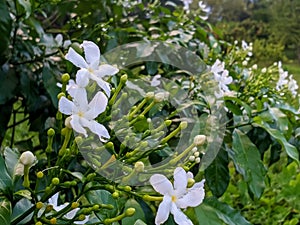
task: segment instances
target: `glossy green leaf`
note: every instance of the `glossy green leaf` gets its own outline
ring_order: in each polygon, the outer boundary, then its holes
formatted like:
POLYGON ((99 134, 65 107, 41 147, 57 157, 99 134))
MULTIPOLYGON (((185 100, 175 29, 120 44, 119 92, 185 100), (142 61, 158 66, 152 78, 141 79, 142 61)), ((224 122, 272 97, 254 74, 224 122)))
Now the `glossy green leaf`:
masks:
POLYGON ((3 191, 5 194, 12 186, 12 180, 7 171, 6 164, 5 166, 5 161, 0 154, 0 172, 1 170, 0 177, 0 191, 3 191))
POLYGON ((214 160, 205 171, 205 176, 206 182, 209 188, 216 197, 219 197, 223 195, 223 194, 226 190, 229 183, 230 178, 229 174, 228 163, 229 161, 227 152, 223 149, 221 149, 218 154, 214 160))
POLYGON ((289 130, 289 122, 286 114, 285 114, 277 108, 269 108, 269 113, 271 117, 275 120, 278 127, 281 131, 285 132, 289 130))
POLYGON ((264 129, 274 138, 280 143, 285 150, 289 157, 290 157, 298 162, 299 162, 299 153, 296 147, 290 144, 286 139, 282 133, 278 130, 272 128, 259 117, 255 117, 254 120, 253 126, 255 126, 260 127, 264 129))
POLYGON ((236 128, 233 133, 233 144, 232 149, 229 150, 229 156, 233 161, 238 172, 243 175, 244 178, 248 185, 249 189, 254 195, 257 199, 261 196, 263 192, 265 187, 265 183, 264 179, 265 179, 266 170, 260 158, 259 152, 257 148, 246 135, 236 128))
POLYGON ((4 150, 5 163, 7 168, 7 170, 11 177, 13 177, 16 164, 17 164, 20 156, 20 154, 17 149, 13 148, 14 149, 7 147, 4 150))
POLYGON ((11 207, 11 203, 8 199, 1 197, 0 198, 0 224, 3 225, 10 225, 11 223, 11 218, 10 220, 12 212, 11 207))
MULTIPOLYGON (((0 57, 3 53, 8 48, 10 41, 10 34, 12 26, 12 20, 9 13, 10 13, 6 4, 6 1, 4 0, 0 0, 0 15, 1 13, 0 22, 0 34, 1 32, 0 39, 0 57)), ((2 59, 0 59, 0 64, 3 64, 2 59)), ((2 88, 1 90, 3 90, 2 88)))
POLYGON ((143 210, 140 204, 134 199, 129 199, 125 204, 125 211, 128 208, 135 208, 135 212, 133 216, 129 217, 124 217, 126 218, 122 219, 122 225, 131 225, 135 223, 138 220, 146 221, 145 219, 145 215, 143 210))
POLYGON ((203 203, 194 209, 195 215, 199 224, 212 225, 221 225, 225 224, 232 225, 250 225, 250 224, 240 213, 240 212, 232 208, 228 205, 219 201, 216 198, 213 197, 205 199, 203 203))
POLYGON ((101 220, 103 220, 107 218, 111 218, 116 216, 118 210, 117 209, 117 204, 116 200, 112 197, 111 193, 105 190, 92 190, 94 191, 89 191, 86 196, 88 200, 91 204, 110 204, 115 208, 111 209, 104 209, 96 213, 97 217, 101 220))
MULTIPOLYGON (((13 208, 12 217, 12 221, 16 221, 16 219, 20 218, 20 216, 28 210, 33 207, 36 207, 26 198, 22 198, 17 202, 13 208)), ((18 224, 24 224, 28 223, 31 219, 33 215, 33 212, 19 222, 18 224)))

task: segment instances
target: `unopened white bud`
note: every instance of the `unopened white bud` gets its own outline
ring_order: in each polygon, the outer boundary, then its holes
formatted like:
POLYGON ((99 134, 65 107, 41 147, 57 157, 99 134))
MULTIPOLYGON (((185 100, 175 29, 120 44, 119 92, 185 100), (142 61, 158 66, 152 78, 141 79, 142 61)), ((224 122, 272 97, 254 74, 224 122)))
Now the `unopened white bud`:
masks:
POLYGON ((160 92, 156 94, 155 94, 154 98, 156 102, 161 102, 165 100, 169 97, 169 93, 167 92, 160 92))
POLYGON ((195 158, 196 157, 199 157, 200 153, 198 151, 194 153, 195 158))
POLYGON ((206 136, 204 135, 198 135, 196 136, 195 136, 194 140, 194 144, 197 146, 203 145, 206 139, 206 136))
POLYGON ((238 40, 235 40, 234 43, 236 46, 238 44, 238 40))
POLYGON ((194 153, 198 151, 197 147, 193 147, 191 151, 194 153))
POLYGON ((257 64, 254 64, 252 67, 252 69, 256 70, 257 68, 257 64))
POLYGON ((28 151, 24 152, 21 155, 19 160, 21 164, 22 163, 25 166, 29 166, 33 165, 36 161, 36 157, 34 156, 32 152, 28 151))
POLYGON ((194 157, 193 155, 189 157, 189 161, 192 162, 194 162, 196 158, 195 159, 195 155, 194 157))
POLYGON ((267 71, 268 70, 264 67, 261 71, 262 73, 266 73, 267 71))
POLYGON ((198 157, 195 159, 195 163, 198 163, 196 164, 200 163, 200 157, 198 157))
POLYGON ((72 129, 71 122, 70 124, 71 118, 70 116, 66 118, 65 121, 65 126, 70 129, 72 129))
POLYGON ((242 63, 243 66, 247 66, 248 62, 247 60, 244 60, 242 63))
POLYGON ((144 170, 144 163, 140 161, 139 161, 135 163, 134 167, 137 172, 143 172, 144 170))

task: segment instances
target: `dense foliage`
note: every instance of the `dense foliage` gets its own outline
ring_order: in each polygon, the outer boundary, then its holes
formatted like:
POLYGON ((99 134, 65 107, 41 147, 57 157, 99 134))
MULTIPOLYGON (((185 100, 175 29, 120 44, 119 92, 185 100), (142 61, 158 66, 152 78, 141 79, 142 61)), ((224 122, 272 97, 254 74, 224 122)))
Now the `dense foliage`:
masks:
MULTIPOLYGON (((153 224, 163 220, 159 207, 170 210, 170 215, 164 224, 175 224, 186 219, 185 214, 195 224, 299 224, 299 175, 299 111, 298 86, 292 75, 285 71, 279 57, 283 49, 278 45, 266 51, 257 49, 257 44, 228 38, 222 40, 222 32, 207 21, 208 10, 202 2, 192 7, 188 1, 159 1, 93 0, 63 1, 21 0, 9 1, 1 0, 0 47, 1 51, 0 140, 1 145, 0 166, 0 224, 153 224), (270 54, 279 56, 262 69, 254 61, 261 57, 268 58, 270 54), (163 180, 168 189, 154 182, 154 178, 163 180), (172 209, 162 205, 169 201, 173 202, 172 209), (96 45, 100 48, 101 60, 98 54, 96 45), (184 197, 196 193, 193 199, 184 197), (179 185, 178 179, 183 179, 183 186, 179 185), (174 183, 175 193, 171 184, 166 177, 174 183), (84 131, 87 126, 90 133, 84 131)), ((290 40, 279 44, 298 43, 290 40)))

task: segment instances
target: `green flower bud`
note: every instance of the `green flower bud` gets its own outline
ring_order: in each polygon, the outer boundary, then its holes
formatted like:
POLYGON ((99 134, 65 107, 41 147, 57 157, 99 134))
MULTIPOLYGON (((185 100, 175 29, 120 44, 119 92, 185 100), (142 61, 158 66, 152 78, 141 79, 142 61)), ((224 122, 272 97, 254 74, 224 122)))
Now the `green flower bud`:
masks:
POLYGON ((115 199, 119 198, 119 192, 116 191, 112 193, 112 197, 115 199))
POLYGON ((40 209, 44 206, 43 202, 37 202, 36 204, 36 208, 39 209, 40 209))
POLYGON ((54 177, 51 182, 53 185, 58 185, 60 182, 59 178, 55 177, 54 177))
POLYGON ((77 202, 72 202, 71 207, 73 209, 78 208, 79 207, 79 203, 77 202))
POLYGON ((38 179, 39 178, 40 179, 44 177, 44 173, 42 171, 39 171, 39 173, 38 171, 36 175, 38 179))
POLYGON ((144 163, 140 161, 139 161, 135 163, 134 167, 137 172, 143 172, 144 170, 144 163))
POLYGON ((47 134, 50 138, 51 137, 55 135, 55 130, 53 128, 49 128, 47 132, 47 134))
POLYGON ((36 225, 43 225, 42 222, 39 221, 34 224, 36 225))
POLYGON ((135 211, 136 211, 135 208, 128 208, 127 210, 126 208, 125 215, 129 217, 134 215, 135 211))
POLYGON ((57 223, 57 219, 55 217, 50 219, 50 224, 56 224, 57 223))
POLYGON ((66 73, 62 75, 62 79, 61 77, 63 83, 67 83, 70 79, 70 77, 68 73, 66 73))
POLYGON ((188 124, 186 121, 184 121, 180 123, 180 127, 182 130, 187 128, 188 124))
POLYGON ((57 99, 59 99, 64 96, 65 98, 65 93, 62 92, 57 95, 57 99))

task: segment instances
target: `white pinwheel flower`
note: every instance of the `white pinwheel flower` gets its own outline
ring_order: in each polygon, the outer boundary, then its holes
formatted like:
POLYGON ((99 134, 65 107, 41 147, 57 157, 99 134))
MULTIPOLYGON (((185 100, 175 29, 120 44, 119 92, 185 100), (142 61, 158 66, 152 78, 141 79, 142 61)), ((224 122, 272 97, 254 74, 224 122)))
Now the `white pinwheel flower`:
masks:
POLYGON ((183 7, 184 10, 188 12, 189 12, 189 10, 190 6, 189 8, 190 4, 194 1, 192 0, 180 0, 182 1, 184 6, 183 7))
POLYGON ((85 88, 73 88, 71 87, 69 91, 70 95, 73 97, 73 101, 71 101, 65 97, 61 97, 59 101, 59 111, 66 115, 70 115, 70 124, 73 129, 77 132, 82 134, 86 137, 88 136, 85 128, 89 128, 90 131, 98 135, 101 141, 103 138, 110 138, 109 134, 106 128, 94 119, 105 110, 107 105, 108 100, 104 93, 98 92, 93 98, 90 103, 88 103, 87 94, 85 88))
POLYGON ((150 179, 150 183, 156 191, 163 195, 164 195, 163 200, 160 204, 158 208, 157 214, 155 220, 155 224, 158 225, 164 223, 168 218, 170 213, 173 214, 176 223, 182 225, 193 225, 192 221, 180 210, 189 207, 195 207, 201 204, 205 196, 204 185, 205 180, 195 183, 191 188, 187 188, 188 180, 190 178, 194 178, 191 172, 186 173, 184 169, 180 167, 177 167, 174 172, 174 188, 170 181, 163 175, 157 174, 152 175, 150 179))
MULTIPOLYGON (((69 203, 65 203, 61 205, 58 205, 58 200, 59 194, 58 192, 55 194, 50 198, 49 197, 48 203, 53 206, 53 209, 58 212, 59 211, 63 209, 69 205, 69 203)), ((73 209, 64 215, 65 218, 71 220, 75 217, 77 212, 81 209, 77 208, 74 208, 76 209, 73 209)), ((84 224, 89 220, 89 216, 86 216, 84 220, 80 221, 74 221, 74 224, 84 224)))
POLYGON ((212 65, 211 70, 211 71, 214 75, 214 79, 217 81, 218 85, 218 89, 215 93, 216 98, 222 98, 224 95, 229 94, 230 94, 230 91, 228 87, 228 84, 232 83, 233 80, 232 77, 228 76, 229 74, 228 70, 225 69, 225 63, 220 61, 218 58, 215 63, 212 65))
POLYGON ((107 64, 100 64, 100 50, 96 44, 90 41, 84 41, 80 46, 84 49, 85 59, 72 48, 71 47, 65 57, 69 61, 73 63, 73 64, 81 69, 75 74, 85 81, 81 81, 88 84, 89 79, 96 81, 99 87, 103 89, 108 96, 110 96, 110 84, 103 80, 104 76, 112 75, 116 74, 119 70, 115 67, 111 65, 107 64))
POLYGON ((290 75, 289 78, 288 84, 288 88, 294 97, 297 95, 298 86, 296 80, 294 80, 292 75, 290 75))

